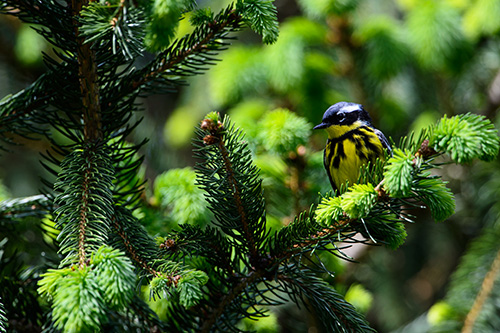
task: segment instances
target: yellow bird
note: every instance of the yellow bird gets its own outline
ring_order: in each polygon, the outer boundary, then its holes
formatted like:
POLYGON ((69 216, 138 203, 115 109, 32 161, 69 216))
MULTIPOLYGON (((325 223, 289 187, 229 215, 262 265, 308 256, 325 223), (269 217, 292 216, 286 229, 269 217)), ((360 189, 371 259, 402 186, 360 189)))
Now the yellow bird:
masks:
POLYGON ((335 190, 340 189, 340 186, 348 181, 349 185, 356 183, 359 175, 360 167, 369 162, 373 165, 377 158, 384 158, 384 148, 391 154, 391 148, 387 139, 381 131, 373 127, 369 114, 360 104, 345 102, 340 102, 333 105, 327 109, 323 116, 322 122, 314 127, 314 129, 325 129, 328 134, 326 145, 324 152, 324 164, 333 189, 335 190))

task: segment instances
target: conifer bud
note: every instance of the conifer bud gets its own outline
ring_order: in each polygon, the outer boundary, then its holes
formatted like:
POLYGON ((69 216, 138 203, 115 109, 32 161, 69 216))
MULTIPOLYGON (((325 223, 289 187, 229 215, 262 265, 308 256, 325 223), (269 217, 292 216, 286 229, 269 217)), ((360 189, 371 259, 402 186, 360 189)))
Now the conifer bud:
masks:
POLYGON ((206 135, 203 139, 203 141, 206 145, 210 145, 215 144, 218 140, 216 136, 210 135, 206 135))
POLYGON ((201 126, 200 124, 201 129, 206 130, 210 130, 210 127, 211 129, 213 125, 213 121, 209 119, 203 119, 201 122, 201 126))

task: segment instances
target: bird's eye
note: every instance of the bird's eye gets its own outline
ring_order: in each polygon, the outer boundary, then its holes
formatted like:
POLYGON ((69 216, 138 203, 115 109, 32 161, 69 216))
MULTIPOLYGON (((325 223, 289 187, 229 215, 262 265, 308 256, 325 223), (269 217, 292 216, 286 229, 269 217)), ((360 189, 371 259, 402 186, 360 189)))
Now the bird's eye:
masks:
POLYGON ((341 112, 337 113, 337 118, 339 123, 342 123, 346 121, 346 114, 344 112, 341 112))

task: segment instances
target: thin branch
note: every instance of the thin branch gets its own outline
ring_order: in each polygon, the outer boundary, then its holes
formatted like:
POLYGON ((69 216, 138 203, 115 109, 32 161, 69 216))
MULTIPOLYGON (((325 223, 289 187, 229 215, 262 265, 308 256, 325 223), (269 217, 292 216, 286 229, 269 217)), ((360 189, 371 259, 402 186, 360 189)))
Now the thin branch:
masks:
POLYGON ((122 15, 125 9, 125 0, 120 0, 120 3, 115 15, 114 16, 111 20, 110 23, 114 30, 115 27, 116 28, 117 23, 122 15))
POLYGON ((255 283, 266 275, 266 271, 261 269, 257 271, 253 271, 247 276, 241 279, 225 296, 221 298, 217 306, 208 314, 207 318, 204 322, 200 329, 200 332, 210 332, 215 324, 217 319, 221 317, 226 307, 232 303, 248 286, 255 283))
POLYGON ((113 216, 112 225, 116 230, 117 233, 122 240, 127 252, 131 258, 133 260, 143 269, 151 274, 156 277, 161 275, 161 273, 157 271, 145 260, 140 256, 132 245, 135 242, 129 238, 129 236, 118 222, 115 215, 113 216))
POLYGON ((86 253, 85 249, 86 245, 86 232, 87 226, 89 221, 87 216, 89 212, 89 206, 90 188, 89 184, 94 172, 90 167, 91 161, 87 161, 87 167, 84 172, 82 185, 81 200, 82 204, 80 208, 80 213, 78 241, 78 245, 79 267, 82 268, 85 266, 86 260, 86 253))
POLYGON ((489 270, 485 276, 480 289, 472 306, 465 319, 463 327, 461 333, 472 333, 474 325, 487 299, 491 293, 493 289, 496 280, 500 272, 500 250, 499 250, 489 270))
POLYGON ((241 192, 238 186, 238 184, 234 176, 235 173, 232 167, 231 162, 229 158, 229 154, 226 148, 222 139, 218 140, 218 147, 225 165, 227 177, 232 186, 233 190, 233 197, 235 201, 240 218, 244 233, 248 246, 252 258, 258 258, 259 256, 253 235, 252 234, 249 229, 249 223, 247 216, 246 211, 241 199, 241 192))

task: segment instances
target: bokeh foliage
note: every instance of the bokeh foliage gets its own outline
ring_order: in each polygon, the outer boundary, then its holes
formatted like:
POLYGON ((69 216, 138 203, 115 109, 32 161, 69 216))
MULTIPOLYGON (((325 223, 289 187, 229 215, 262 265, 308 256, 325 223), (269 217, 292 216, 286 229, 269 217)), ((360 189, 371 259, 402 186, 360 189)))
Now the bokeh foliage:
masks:
MULTIPOLYGON (((328 106, 343 99, 362 103, 371 114, 377 127, 397 142, 413 128, 416 132, 447 115, 434 130, 437 146, 477 147, 478 142, 467 143, 468 139, 478 140, 482 149, 489 146, 478 136, 470 137, 470 131, 489 132, 477 119, 456 129, 456 142, 443 142, 438 135, 453 128, 452 116, 470 112, 483 114, 496 123, 500 96, 497 82, 500 65, 499 20, 500 4, 494 0, 464 1, 401 0, 397 1, 302 0, 290 3, 293 9, 280 15, 280 36, 275 44, 261 46, 259 37, 243 31, 230 48, 220 55, 222 60, 206 74, 189 80, 190 86, 178 90, 177 99, 148 100, 144 120, 131 139, 140 144, 144 132, 151 137, 150 145, 143 149, 149 184, 141 206, 129 219, 140 218, 152 232, 164 234, 185 222, 203 226, 211 217, 198 188, 193 185, 194 171, 184 167, 195 164, 191 158, 193 130, 206 113, 215 109, 230 115, 233 122, 244 130, 256 164, 260 170, 266 203, 268 226, 276 230, 291 222, 294 216, 316 202, 318 192, 325 193, 330 189, 322 165, 323 134, 309 132, 328 106), (181 209, 188 202, 190 209, 181 209)), ((498 186, 500 179, 498 160, 489 164, 473 161, 465 154, 451 158, 468 165, 443 165, 440 173, 456 195, 456 214, 443 224, 424 223, 431 217, 421 209, 414 212, 422 222, 409 227, 407 242, 396 251, 374 247, 361 253, 364 263, 352 265, 328 257, 329 267, 338 274, 329 281, 340 290, 356 293, 350 286, 354 281, 371 293, 359 295, 360 301, 372 299, 373 306, 363 305, 370 323, 382 332, 396 329, 415 319, 404 331, 420 332, 431 327, 439 331, 460 327, 470 308, 463 303, 476 297, 498 251, 489 237, 498 234, 499 223, 498 186), (432 321, 418 320, 429 308, 442 311, 432 321), (449 277, 468 245, 472 244, 458 271, 449 277), (443 297, 447 306, 431 306, 443 297)), ((0 83, 1 96, 15 92, 26 83, 20 82, 25 74, 43 72, 40 51, 55 52, 32 28, 1 18, 1 38, 9 41, 11 46, 2 50, 7 56, 0 69, 8 74, 0 83)), ((161 51, 193 22, 202 23, 214 17, 212 10, 194 11, 190 20, 170 20, 195 5, 188 1, 159 1, 143 2, 152 18, 144 37, 149 51, 161 51)), ((14 233, 9 225, 3 224, 9 244, 2 243, 8 253, 15 248, 9 246, 15 239, 23 255, 35 267, 55 258, 34 259, 33 249, 53 254, 41 240, 40 231, 23 226, 14 233)), ((3 154, 2 177, 13 196, 34 194, 40 186, 36 178, 9 176, 23 173, 21 166, 26 158, 3 154)), ((390 168, 397 168, 404 175, 410 174, 410 152, 403 147, 395 151, 390 168)), ((12 277, 7 286, 23 281, 22 287, 28 289, 32 281, 27 275, 15 276, 19 269, 2 256, 2 266, 12 277)), ((483 304, 484 315, 477 320, 478 327, 488 326, 499 296, 492 292, 483 304)), ((402 196, 413 188, 401 178, 390 181, 389 190, 402 196)), ((133 34, 140 12, 129 12, 129 19, 119 26, 133 34)), ((453 208, 451 204, 431 210, 436 219, 446 218, 453 208)), ((274 330, 282 317, 299 310, 285 306, 275 313, 274 330)), ((47 146, 31 145, 21 151, 27 156, 46 151, 47 146)), ((92 34, 99 14, 88 9, 88 34, 92 34)), ((265 32, 254 29, 270 41, 277 32, 273 29, 265 32)), ((347 203, 343 205, 353 216, 363 214, 347 203)), ((23 174, 38 174, 36 161, 23 174)), ((429 179, 420 189, 442 186, 429 179)), ((27 208, 19 218, 36 219, 27 208)), ((251 25, 256 23, 256 17, 250 15, 245 19, 251 25)), ((227 2, 213 3, 213 8, 224 7, 227 2)), ((247 328, 259 328, 259 324, 245 323, 247 328)), ((133 48, 124 57, 137 56, 133 48)), ((123 40, 116 34, 117 46, 123 40)), ((308 311, 302 311, 299 316, 306 317, 308 311)), ((444 186, 442 195, 450 195, 444 186)), ((361 194, 353 191, 348 198, 361 194)), ((28 318, 34 323, 41 318, 28 318)))

